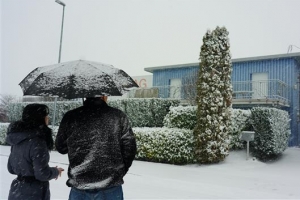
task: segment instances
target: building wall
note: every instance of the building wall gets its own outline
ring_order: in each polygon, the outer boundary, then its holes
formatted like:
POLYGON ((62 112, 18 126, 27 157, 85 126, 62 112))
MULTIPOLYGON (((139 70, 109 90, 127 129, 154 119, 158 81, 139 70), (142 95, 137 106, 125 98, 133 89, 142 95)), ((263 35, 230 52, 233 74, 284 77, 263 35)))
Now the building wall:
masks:
POLYGON ((155 70, 153 73, 153 86, 160 86, 169 85, 170 79, 182 78, 185 76, 187 76, 194 73, 198 73, 199 66, 190 66, 192 67, 177 68, 173 69, 169 69, 155 70))
POLYGON ((285 109, 289 112, 291 119, 291 125, 292 133, 290 142, 290 146, 295 146, 300 144, 299 137, 298 115, 299 109, 299 89, 298 85, 299 67, 300 67, 296 60, 292 58, 283 58, 279 59, 275 59, 254 61, 240 62, 233 63, 232 82, 239 81, 251 81, 251 73, 268 73, 269 77, 268 80, 275 80, 277 79, 282 81, 288 85, 287 92, 288 90, 288 95, 289 103, 290 107, 285 109))
MULTIPOLYGON (((249 61, 239 62, 233 62, 232 82, 243 81, 251 81, 251 77, 252 73, 268 73, 268 80, 280 80, 288 85, 288 95, 289 103, 290 107, 284 109, 288 111, 291 117, 291 125, 292 133, 291 137, 290 146, 295 146, 300 144, 300 139, 299 135, 300 126, 298 122, 299 108, 299 78, 298 80, 300 64, 293 58, 276 58, 278 59, 260 60, 249 61)), ((182 78, 198 74, 199 66, 196 64, 192 64, 186 68, 186 65, 181 68, 177 66, 177 68, 159 69, 153 71, 153 86, 168 86, 170 83, 170 79, 182 78)), ((167 89, 164 91, 162 90, 163 94, 160 94, 161 97, 168 98, 167 89)))

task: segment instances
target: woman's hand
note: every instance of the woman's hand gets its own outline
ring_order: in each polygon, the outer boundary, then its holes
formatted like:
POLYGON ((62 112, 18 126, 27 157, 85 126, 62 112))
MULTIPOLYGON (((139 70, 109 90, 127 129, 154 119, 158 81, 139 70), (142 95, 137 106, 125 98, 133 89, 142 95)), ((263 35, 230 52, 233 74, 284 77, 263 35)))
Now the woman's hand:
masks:
POLYGON ((64 170, 64 169, 56 166, 57 170, 58 168, 59 174, 58 176, 57 176, 55 180, 57 180, 59 176, 60 178, 61 176, 61 175, 64 170))

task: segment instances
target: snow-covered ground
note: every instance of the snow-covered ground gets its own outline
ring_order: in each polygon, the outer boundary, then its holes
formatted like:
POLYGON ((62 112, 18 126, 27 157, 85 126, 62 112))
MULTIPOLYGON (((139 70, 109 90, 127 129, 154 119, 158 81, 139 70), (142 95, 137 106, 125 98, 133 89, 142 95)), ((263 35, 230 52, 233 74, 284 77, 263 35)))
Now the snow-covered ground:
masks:
MULTIPOLYGON (((191 165, 179 166, 147 162, 135 161, 125 178, 125 183, 123 187, 125 199, 300 199, 300 148, 288 148, 280 159, 274 162, 268 163, 263 163, 251 158, 246 161, 246 151, 232 151, 223 163, 208 165, 191 165)), ((6 169, 6 165, 10 149, 10 147, 0 145, 0 199, 7 199, 10 183, 16 177, 9 174, 6 169)), ((51 196, 53 200, 64 199, 68 199, 69 189, 65 184, 67 177, 67 173, 65 172, 62 177, 57 180, 50 181, 51 196)), ((55 151, 51 153, 51 159, 50 166, 59 166, 63 167, 67 170, 68 163, 67 156, 61 155, 55 151)))

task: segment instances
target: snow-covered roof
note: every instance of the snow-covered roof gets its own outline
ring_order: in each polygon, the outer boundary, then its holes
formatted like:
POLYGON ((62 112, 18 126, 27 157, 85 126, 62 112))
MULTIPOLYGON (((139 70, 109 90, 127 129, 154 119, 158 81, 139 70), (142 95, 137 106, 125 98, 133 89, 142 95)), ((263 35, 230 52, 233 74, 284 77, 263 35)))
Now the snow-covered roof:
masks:
MULTIPOLYGON (((300 60, 300 52, 295 53, 279 54, 274 55, 258 56, 254 57, 240 58, 230 60, 233 62, 233 63, 251 61, 266 60, 274 59, 289 58, 296 58, 300 60)), ((144 68, 145 71, 153 73, 154 70, 166 69, 181 68, 193 67, 198 65, 200 63, 198 62, 194 63, 181 64, 162 66, 152 67, 148 67, 144 68)))

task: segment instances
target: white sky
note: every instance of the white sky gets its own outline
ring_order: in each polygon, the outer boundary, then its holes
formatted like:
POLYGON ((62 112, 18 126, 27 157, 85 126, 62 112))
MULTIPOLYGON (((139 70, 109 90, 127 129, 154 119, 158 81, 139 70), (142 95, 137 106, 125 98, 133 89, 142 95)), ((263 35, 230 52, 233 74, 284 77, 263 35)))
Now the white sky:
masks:
MULTIPOLYGON (((214 29, 217 25, 226 27, 229 32, 232 58, 238 58, 286 53, 290 44, 300 47, 300 28, 299 24, 300 14, 300 0, 147 0, 61 0, 66 4, 65 11, 63 40, 62 47, 61 62, 82 59, 106 63, 122 69, 132 76, 147 75, 143 68, 158 66, 197 62, 203 37, 208 29, 214 29)), ((0 94, 11 94, 21 96, 22 92, 18 84, 28 73, 37 67, 58 63, 59 45, 63 7, 52 0, 1 0, 1 49, 0 94)), ((300 52, 298 48, 294 47, 292 52, 300 52)))

